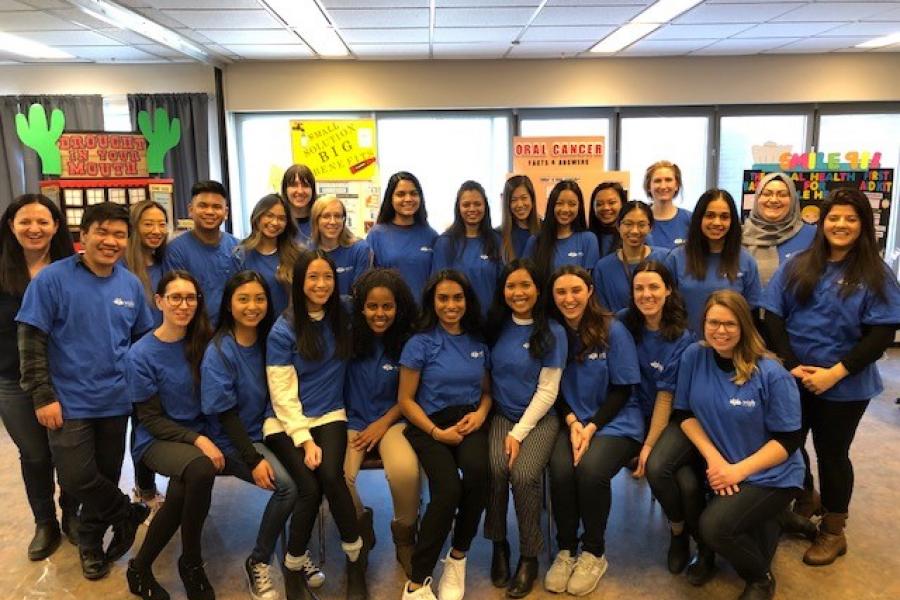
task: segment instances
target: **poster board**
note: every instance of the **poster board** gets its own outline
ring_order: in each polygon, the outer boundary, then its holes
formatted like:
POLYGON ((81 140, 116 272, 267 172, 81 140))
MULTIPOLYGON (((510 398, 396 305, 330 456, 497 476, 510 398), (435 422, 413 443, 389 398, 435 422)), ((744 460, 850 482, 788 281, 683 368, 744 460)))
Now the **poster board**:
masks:
POLYGON ((356 120, 290 120, 292 156, 294 163, 304 164, 311 169, 317 181, 376 181, 378 177, 376 126, 374 119, 360 119, 356 120))
MULTIPOLYGON (((820 212, 819 207, 832 190, 842 188, 852 188, 860 190, 867 196, 874 213, 876 241, 883 257, 886 248, 887 230, 890 218, 894 180, 894 169, 873 168, 862 170, 851 170, 847 164, 832 170, 785 171, 792 179, 797 191, 801 208, 801 216, 806 223, 817 224, 820 212)), ((766 169, 756 168, 743 171, 742 194, 742 219, 746 219, 752 209, 758 184, 766 174, 780 170, 778 165, 753 165, 771 167, 766 169)))
POLYGON ((573 179, 578 183, 584 196, 586 214, 590 215, 590 194, 599 183, 606 181, 617 181, 627 190, 629 186, 629 172, 605 171, 604 164, 606 152, 605 138, 601 136, 519 137, 513 139, 513 174, 529 176, 534 186, 537 199, 537 208, 539 216, 544 216, 549 194, 555 184, 564 179, 573 179))
POLYGON ((62 169, 61 178, 98 178, 102 179, 119 178, 145 178, 149 176, 147 161, 147 144, 143 135, 135 133, 77 132, 66 132, 61 135, 58 142, 62 169))

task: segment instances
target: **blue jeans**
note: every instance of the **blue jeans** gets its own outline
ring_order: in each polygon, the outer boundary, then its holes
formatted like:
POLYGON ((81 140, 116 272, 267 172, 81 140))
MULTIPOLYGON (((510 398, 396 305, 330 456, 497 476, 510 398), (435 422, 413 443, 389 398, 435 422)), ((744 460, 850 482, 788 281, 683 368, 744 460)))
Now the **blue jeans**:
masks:
POLYGON ((130 499, 122 493, 118 486, 124 456, 128 416, 115 416, 90 419, 66 419, 61 429, 49 431, 49 442, 61 486, 74 496, 82 505, 79 533, 79 545, 83 548, 102 548, 103 535, 110 525, 124 521, 130 515, 130 499))
MULTIPOLYGON (((275 489, 267 504, 262 517, 255 546, 251 555, 253 561, 269 564, 272 556, 278 536, 284 531, 284 526, 297 505, 298 491, 296 485, 288 472, 270 449, 260 442, 254 442, 254 447, 271 466, 275 474, 275 489)), ((226 466, 221 474, 234 476, 255 485, 251 469, 235 454, 228 454, 226 458, 226 466)))
MULTIPOLYGON (((28 501, 37 524, 44 524, 56 522, 56 513, 54 503, 55 488, 54 477, 54 467, 46 429, 36 419, 33 403, 22 390, 17 381, 0 378, 0 416, 7 431, 19 450, 21 470, 28 501)), ((77 501, 71 495, 61 492, 59 501, 60 507, 74 514, 77 509, 77 501)))

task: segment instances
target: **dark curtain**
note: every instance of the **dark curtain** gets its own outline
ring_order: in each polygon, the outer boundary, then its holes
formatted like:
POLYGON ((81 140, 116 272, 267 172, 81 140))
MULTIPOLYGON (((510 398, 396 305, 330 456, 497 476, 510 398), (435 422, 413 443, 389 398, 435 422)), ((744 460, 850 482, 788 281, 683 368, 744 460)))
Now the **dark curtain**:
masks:
POLYGON ((191 186, 197 181, 209 179, 209 166, 208 95, 203 93, 168 93, 166 94, 131 94, 127 96, 132 127, 135 131, 139 131, 137 120, 139 112, 143 110, 148 111, 152 123, 155 110, 160 107, 166 110, 170 119, 176 117, 180 119, 181 129, 181 139, 178 145, 167 154, 164 162, 165 172, 162 176, 173 179, 175 199, 174 204, 175 218, 187 218, 191 186))
POLYGON ((65 116, 65 131, 103 131, 103 120, 102 95, 67 95, 63 96, 43 95, 22 95, 20 96, 0 96, 0 210, 4 210, 16 196, 25 193, 38 193, 41 176, 40 160, 35 151, 23 145, 16 134, 15 116, 18 112, 27 115, 30 106, 35 103, 43 105, 49 121, 52 110, 58 108, 62 110, 65 116))

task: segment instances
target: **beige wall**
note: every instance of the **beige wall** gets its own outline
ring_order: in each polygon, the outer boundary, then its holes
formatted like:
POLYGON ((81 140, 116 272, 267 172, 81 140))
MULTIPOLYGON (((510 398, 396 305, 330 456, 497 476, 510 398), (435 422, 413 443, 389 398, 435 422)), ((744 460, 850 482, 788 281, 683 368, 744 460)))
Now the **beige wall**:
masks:
POLYGON ((840 54, 725 57, 628 58, 549 60, 463 60, 374 62, 370 61, 313 61, 234 63, 225 68, 225 103, 228 111, 345 110, 599 106, 631 106, 900 100, 900 53, 844 53, 840 54))
POLYGON ((0 94, 89 94, 118 95, 130 93, 198 92, 215 93, 213 68, 206 65, 184 64, 162 65, 129 64, 114 65, 75 64, 71 65, 44 65, 0 66, 0 94))

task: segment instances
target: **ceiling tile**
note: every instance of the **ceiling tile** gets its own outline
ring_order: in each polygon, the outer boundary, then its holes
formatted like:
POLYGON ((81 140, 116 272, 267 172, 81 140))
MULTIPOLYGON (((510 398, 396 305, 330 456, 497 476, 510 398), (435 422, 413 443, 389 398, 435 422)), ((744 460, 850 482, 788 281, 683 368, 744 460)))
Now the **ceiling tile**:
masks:
POLYGON ((533 8, 502 8, 437 8, 435 16, 435 27, 522 27, 527 23, 533 12, 533 8))
POLYGON ((429 9, 366 9, 364 10, 332 10, 328 12, 332 18, 333 22, 339 29, 354 28, 429 27, 429 9))
POLYGON ((34 7, 22 3, 15 0, 0 0, 0 11, 17 11, 32 10, 34 7))
POLYGON ((433 58, 443 58, 464 59, 468 58, 483 59, 494 59, 502 57, 511 46, 508 44, 433 44, 433 58))
POLYGON ((746 23, 749 15, 754 22, 765 22, 804 5, 800 3, 744 3, 740 4, 701 4, 673 20, 676 24, 729 23, 746 23))
POLYGON ((643 11, 643 6, 592 6, 578 7, 560 6, 556 7, 546 6, 538 15, 532 25, 545 26, 556 25, 567 26, 575 24, 584 25, 621 25, 643 11))
POLYGON ((769 38, 813 36, 829 30, 842 24, 838 22, 799 22, 797 23, 764 23, 750 28, 734 36, 737 38, 769 38))
POLYGON ((522 29, 517 27, 503 28, 480 28, 476 27, 468 28, 444 28, 436 28, 434 32, 434 42, 439 43, 451 43, 460 42, 477 43, 484 42, 507 43, 511 42, 522 29))
POLYGON ((860 19, 876 17, 896 7, 896 3, 845 2, 814 2, 781 15, 773 20, 798 22, 813 21, 855 21, 860 19))
POLYGON ((59 46, 58 48, 63 51, 78 57, 95 61, 102 62, 135 61, 163 61, 159 58, 131 47, 117 46, 59 46))
POLYGON ((408 43, 428 43, 429 39, 429 32, 428 28, 392 28, 388 29, 340 29, 341 35, 346 42, 353 44, 408 43))
POLYGON ((712 41, 708 39, 682 40, 666 40, 658 41, 657 40, 641 40, 622 51, 616 54, 616 56, 648 56, 671 55, 684 55, 709 45, 712 41))
POLYGON ((508 55, 511 58, 554 58, 571 57, 587 51, 595 42, 590 42, 576 41, 574 42, 544 42, 522 43, 512 47, 508 55))
POLYGON ((379 8, 429 8, 429 0, 323 0, 322 3, 329 12, 333 9, 356 9, 379 8))
POLYGON ((23 2, 33 8, 40 9, 48 9, 67 8, 72 5, 64 0, 23 0, 23 2))
POLYGON ((158 44, 140 44, 133 47, 142 51, 166 58, 184 58, 185 55, 171 48, 158 44))
POLYGON ((429 44, 417 44, 399 43, 397 44, 356 44, 351 46, 352 52, 358 57, 372 60, 379 59, 427 59, 429 56, 429 44))
POLYGON ((139 9, 135 9, 135 12, 144 16, 162 26, 175 29, 184 28, 185 24, 167 15, 161 11, 153 8, 141 8, 139 9))
POLYGON ((842 25, 826 32, 828 36, 864 36, 875 37, 900 32, 900 22, 883 22, 879 23, 871 22, 859 22, 842 25))
POLYGON ((547 6, 552 7, 558 7, 562 6, 573 7, 594 7, 604 5, 633 5, 648 6, 656 0, 549 0, 547 6))
POLYGON ((599 41, 617 28, 612 26, 574 26, 570 27, 554 26, 538 27, 532 26, 526 30, 521 39, 523 41, 534 42, 543 41, 599 41))
MULTIPOLYGON (((51 31, 29 32, 17 32, 15 35, 47 45, 54 46, 63 45, 76 46, 86 46, 90 45, 109 46, 121 45, 118 41, 112 38, 92 31, 84 30, 78 31, 51 31)), ((140 38, 145 42, 144 38, 140 38)))
POLYGON ((105 29, 98 29, 97 31, 103 35, 122 43, 130 45, 137 44, 147 44, 153 42, 150 39, 140 35, 130 30, 110 28, 108 24, 105 29))
POLYGON ((260 3, 256 0, 191 0, 187 2, 184 0, 134 0, 135 5, 142 6, 149 6, 160 10, 189 8, 194 9, 212 9, 216 10, 229 9, 260 9, 260 3))
POLYGON ((891 21, 900 21, 900 8, 899 8, 882 13, 878 13, 877 18, 871 17, 861 20, 876 21, 880 22, 891 21))
POLYGON ((808 53, 827 52, 851 48, 869 39, 864 37, 852 38, 832 38, 819 37, 815 38, 803 39, 780 47, 768 53, 808 53))
POLYGON ((241 58, 254 59, 280 59, 303 58, 314 57, 312 52, 305 44, 277 45, 256 44, 254 45, 242 45, 230 44, 224 47, 241 58))
POLYGON ((286 29, 264 29, 260 30, 248 29, 242 30, 199 30, 198 32, 206 38, 216 43, 227 45, 234 44, 293 44, 301 42, 298 36, 286 29))
POLYGON ((11 33, 22 31, 55 30, 82 30, 83 28, 70 22, 49 14, 37 11, 25 11, 23 12, 11 12, 3 14, 2 19, 2 30, 11 33))
POLYGON ((758 39, 754 40, 746 39, 728 39, 717 42, 691 53, 693 55, 728 55, 755 54, 783 46, 794 41, 799 41, 800 38, 773 38, 769 39, 758 39))
POLYGON ((737 23, 735 24, 716 24, 678 25, 672 24, 666 25, 652 33, 644 39, 657 41, 664 40, 703 40, 728 38, 753 26, 751 23, 737 23))
POLYGON ((283 29, 282 25, 265 10, 167 10, 162 13, 192 29, 283 29))

